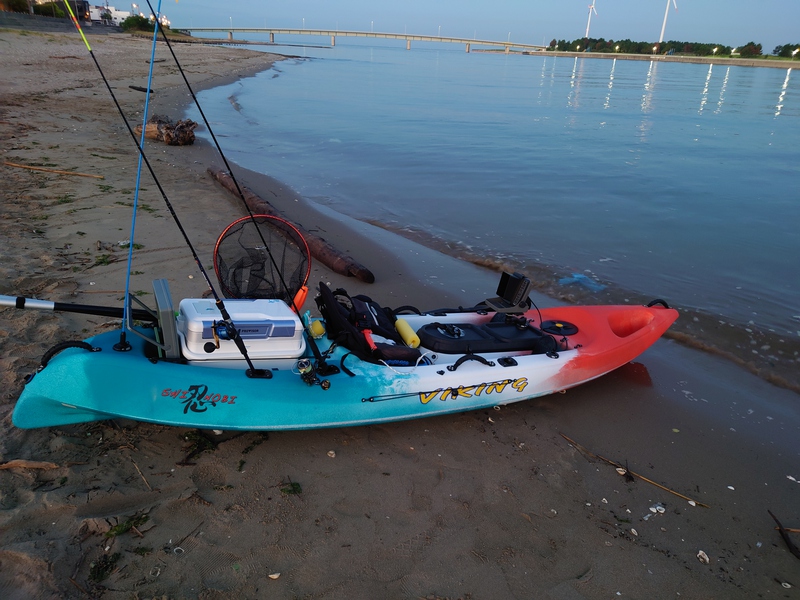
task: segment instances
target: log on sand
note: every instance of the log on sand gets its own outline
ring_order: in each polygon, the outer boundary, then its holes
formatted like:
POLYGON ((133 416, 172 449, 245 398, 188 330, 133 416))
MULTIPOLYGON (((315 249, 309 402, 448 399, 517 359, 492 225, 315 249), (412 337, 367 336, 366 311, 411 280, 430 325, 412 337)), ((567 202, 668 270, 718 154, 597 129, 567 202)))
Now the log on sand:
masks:
MULTIPOLYGON (((191 120, 180 120, 173 124, 169 119, 154 117, 148 121, 145 130, 145 138, 162 141, 169 145, 192 145, 195 140, 194 130, 197 126, 197 123, 191 120)), ((134 132, 138 135, 141 135, 142 125, 137 125, 134 132)))
MULTIPOLYGON (((368 283, 373 283, 375 278, 372 272, 349 256, 338 250, 322 238, 306 230, 298 224, 293 223, 305 239, 312 256, 338 274, 355 277, 361 281, 368 283)), ((239 185, 248 207, 255 214, 264 214, 285 219, 283 215, 268 202, 243 185, 239 185)), ((239 196, 235 183, 228 173, 210 166, 207 170, 209 174, 227 190, 238 198, 239 196)))

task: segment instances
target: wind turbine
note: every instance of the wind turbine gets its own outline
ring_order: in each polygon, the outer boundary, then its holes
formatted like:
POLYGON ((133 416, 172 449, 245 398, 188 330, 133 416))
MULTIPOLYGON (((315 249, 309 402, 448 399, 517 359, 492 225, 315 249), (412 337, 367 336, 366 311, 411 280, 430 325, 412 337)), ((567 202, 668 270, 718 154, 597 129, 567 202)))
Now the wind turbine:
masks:
MULTIPOLYGON (((659 46, 663 42, 664 36, 669 10, 670 0, 667 0, 666 8, 663 22, 659 42, 659 46)), ((674 7, 677 13, 677 6, 675 0, 671 0, 674 7)))
POLYGON ((589 32, 591 21, 593 11, 596 16, 598 14, 597 13, 595 9, 595 0, 592 0, 592 4, 590 6, 589 4, 588 19, 587 26, 585 36, 587 39, 589 36, 589 32))

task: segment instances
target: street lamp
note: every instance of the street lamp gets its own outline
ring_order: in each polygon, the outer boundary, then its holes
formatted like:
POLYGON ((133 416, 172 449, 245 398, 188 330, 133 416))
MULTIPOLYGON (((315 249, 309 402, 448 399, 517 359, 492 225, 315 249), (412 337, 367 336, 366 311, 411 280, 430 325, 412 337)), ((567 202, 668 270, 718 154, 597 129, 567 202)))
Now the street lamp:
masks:
POLYGON ((716 55, 716 54, 718 50, 718 49, 719 48, 715 47, 712 52, 713 52, 714 55, 716 55))
POLYGON ((618 44, 615 48, 615 52, 618 52, 620 47, 618 44))
POLYGON ((653 53, 655 54, 657 51, 658 47, 656 44, 653 48, 653 53))
POLYGON ((795 56, 799 51, 800 53, 800 48, 798 48, 792 51, 792 60, 794 60, 795 56))

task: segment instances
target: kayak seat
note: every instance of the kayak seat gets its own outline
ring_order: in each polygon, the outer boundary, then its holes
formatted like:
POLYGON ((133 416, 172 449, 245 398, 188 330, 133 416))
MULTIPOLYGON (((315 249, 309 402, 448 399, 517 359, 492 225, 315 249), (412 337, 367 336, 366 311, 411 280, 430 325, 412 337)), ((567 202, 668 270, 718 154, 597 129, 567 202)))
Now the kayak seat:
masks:
POLYGON ((417 332, 421 346, 432 351, 447 354, 494 353, 529 351, 535 354, 542 354, 552 350, 557 346, 553 337, 529 326, 520 327, 516 324, 497 320, 478 325, 466 323, 462 324, 452 324, 430 323, 422 326, 417 332))

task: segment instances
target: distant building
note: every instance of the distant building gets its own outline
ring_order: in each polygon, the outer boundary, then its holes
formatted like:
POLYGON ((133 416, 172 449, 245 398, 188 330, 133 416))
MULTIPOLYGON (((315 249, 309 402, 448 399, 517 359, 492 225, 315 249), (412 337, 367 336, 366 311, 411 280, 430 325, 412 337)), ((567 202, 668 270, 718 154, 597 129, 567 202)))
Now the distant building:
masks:
POLYGON ((132 15, 130 11, 117 10, 114 6, 95 5, 90 7, 91 20, 92 22, 119 25, 127 18, 132 15), (108 15, 108 18, 104 18, 104 15, 108 15))

